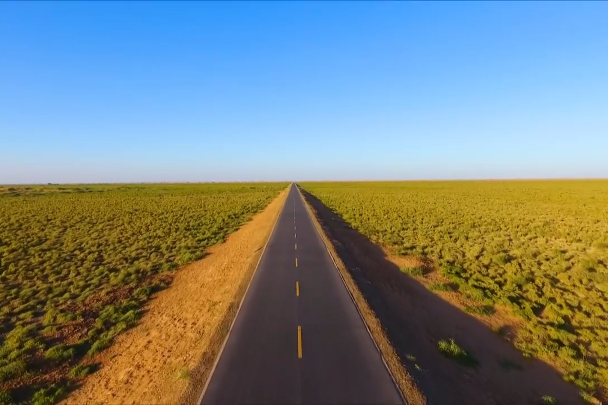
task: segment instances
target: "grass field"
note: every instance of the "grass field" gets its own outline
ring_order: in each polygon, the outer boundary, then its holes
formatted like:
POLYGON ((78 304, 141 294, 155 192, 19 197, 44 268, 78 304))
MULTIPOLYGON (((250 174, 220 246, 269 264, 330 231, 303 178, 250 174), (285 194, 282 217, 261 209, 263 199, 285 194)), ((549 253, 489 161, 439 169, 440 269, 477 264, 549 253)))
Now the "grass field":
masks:
POLYGON ((514 345, 526 355, 541 358, 562 370, 565 379, 577 385, 585 399, 594 402, 593 397, 606 399, 608 389, 608 181, 594 180, 575 181, 512 181, 301 183, 300 185, 345 219, 352 227, 395 254, 423 259, 417 263, 429 263, 433 265, 402 269, 415 277, 423 277, 436 268, 447 282, 430 286, 433 291, 457 290, 466 297, 476 300, 478 304, 466 311, 481 317, 491 317, 496 307, 504 307, 524 320, 511 338, 514 345))
POLYGON ((287 184, 276 184, 108 185, 0 187, 0 343, 0 404, 27 402, 41 405, 55 402, 70 384, 94 370, 93 356, 110 345, 114 337, 137 322, 143 305, 153 292, 164 287, 171 281, 171 273, 180 266, 203 257, 206 248, 219 242, 269 203, 287 184))

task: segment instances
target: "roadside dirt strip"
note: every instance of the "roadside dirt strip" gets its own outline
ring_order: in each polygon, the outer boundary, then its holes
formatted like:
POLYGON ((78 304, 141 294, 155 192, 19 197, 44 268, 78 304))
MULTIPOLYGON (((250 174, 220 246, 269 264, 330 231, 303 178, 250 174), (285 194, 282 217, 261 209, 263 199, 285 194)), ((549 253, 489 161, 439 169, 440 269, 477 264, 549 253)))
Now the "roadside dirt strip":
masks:
POLYGON ((196 402, 230 326, 273 226, 284 204, 288 192, 284 191, 263 211, 229 237, 225 243, 212 247, 205 258, 187 266, 177 272, 170 287, 156 296, 146 308, 147 313, 137 326, 119 337, 115 343, 97 359, 101 364, 101 369, 84 380, 83 385, 64 400, 63 404, 168 404, 196 402))

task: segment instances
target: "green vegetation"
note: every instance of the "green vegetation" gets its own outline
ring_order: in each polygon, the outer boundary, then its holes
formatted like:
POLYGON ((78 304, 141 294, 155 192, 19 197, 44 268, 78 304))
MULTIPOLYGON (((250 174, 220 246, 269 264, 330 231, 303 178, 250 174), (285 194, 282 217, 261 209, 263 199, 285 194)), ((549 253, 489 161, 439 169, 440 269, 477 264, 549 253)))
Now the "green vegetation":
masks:
POLYGON ((480 306, 465 306, 464 310, 465 312, 484 316, 491 315, 495 312, 495 309, 491 306, 487 305, 484 305, 480 306))
POLYGON ((269 203, 287 184, 153 184, 147 185, 104 185, 0 187, 0 323, 0 404, 14 403, 52 404, 64 395, 71 379, 81 378, 90 372, 91 357, 109 346, 116 335, 138 323, 141 308, 151 294, 169 284, 172 270, 202 257, 207 248, 219 242, 269 203))
POLYGON ((409 267, 405 267, 405 266, 401 268, 401 271, 412 276, 422 276, 426 273, 423 267, 419 266, 409 267))
POLYGON ((437 291, 450 292, 456 290, 450 284, 446 283, 433 283, 428 286, 429 289, 433 291, 437 291))
POLYGON ((89 374, 91 370, 91 367, 87 367, 82 365, 83 364, 78 364, 71 369, 70 370, 67 376, 75 379, 76 378, 81 378, 89 374))
POLYGON ((456 361, 462 365, 469 367, 474 367, 478 364, 477 360, 463 349, 457 345, 453 338, 448 340, 440 340, 438 343, 438 348, 441 353, 445 356, 456 361))
MULTIPOLYGON (((431 260, 435 266, 462 294, 479 302, 479 307, 492 308, 498 304, 509 307, 526 321, 513 340, 514 345, 527 356, 539 357, 555 365, 565 373, 565 379, 580 387, 585 397, 608 398, 608 181, 599 180, 559 181, 366 182, 362 183, 304 183, 303 187, 344 218, 350 226, 397 254, 431 260)), ((443 284, 435 284, 432 289, 443 292, 443 284)))
POLYGON ((180 369, 178 374, 178 378, 181 379, 186 379, 186 380, 190 378, 191 376, 190 372, 189 370, 184 368, 185 369, 180 369))
POLYGON ((0 392, 0 405, 13 405, 14 401, 13 403, 11 396, 8 393, 1 391, 0 392))
POLYGON ((75 356, 75 348, 68 349, 62 345, 58 345, 52 347, 45 352, 45 358, 49 360, 57 360, 59 361, 71 359, 75 356))
POLYGON ((57 402, 66 392, 65 387, 59 386, 54 384, 49 387, 43 388, 35 392, 33 396, 31 401, 32 405, 51 405, 57 402))
POLYGON ((541 404, 544 405, 557 405, 557 402, 553 397, 549 396, 543 396, 541 399, 541 404))

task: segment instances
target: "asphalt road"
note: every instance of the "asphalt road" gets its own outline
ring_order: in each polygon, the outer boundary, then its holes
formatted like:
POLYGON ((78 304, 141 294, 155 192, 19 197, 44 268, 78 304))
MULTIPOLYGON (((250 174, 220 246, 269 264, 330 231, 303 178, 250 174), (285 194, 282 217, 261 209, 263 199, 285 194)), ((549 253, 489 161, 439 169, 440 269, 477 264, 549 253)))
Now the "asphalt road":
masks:
POLYGON ((296 188, 292 186, 245 297, 230 334, 202 398, 202 404, 402 404, 401 398, 312 221, 296 188))

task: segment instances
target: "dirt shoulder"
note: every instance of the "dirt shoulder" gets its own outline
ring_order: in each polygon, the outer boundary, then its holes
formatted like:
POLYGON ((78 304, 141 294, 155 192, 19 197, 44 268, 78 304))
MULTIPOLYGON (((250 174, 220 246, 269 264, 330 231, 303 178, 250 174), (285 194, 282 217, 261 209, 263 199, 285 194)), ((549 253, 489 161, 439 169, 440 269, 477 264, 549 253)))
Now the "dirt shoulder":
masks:
POLYGON ((212 247, 205 258, 187 266, 177 272, 169 288, 157 294, 145 308, 146 314, 138 325, 117 338, 116 342, 95 361, 101 363, 101 369, 84 380, 82 385, 61 403, 68 404, 160 404, 195 403, 204 385, 232 321, 270 233, 287 195, 285 190, 263 211, 229 237, 225 243, 212 247))
POLYGON ((511 325, 515 331, 517 320, 504 313, 484 321, 464 312, 458 298, 447 293, 436 294, 430 291, 418 280, 404 274, 399 267, 404 259, 390 254, 374 244, 366 237, 350 227, 338 216, 313 196, 303 191, 303 195, 310 204, 334 250, 347 270, 354 296, 365 301, 364 308, 369 308, 370 314, 360 308, 391 370, 411 404, 427 403, 431 404, 538 405, 544 395, 556 398, 558 404, 578 404, 582 401, 575 387, 563 381, 559 373, 541 360, 526 358, 507 341, 491 330, 499 327, 505 330, 511 325), (454 338, 463 349, 472 354, 478 363, 476 367, 467 367, 443 356, 438 349, 438 340, 454 338))

